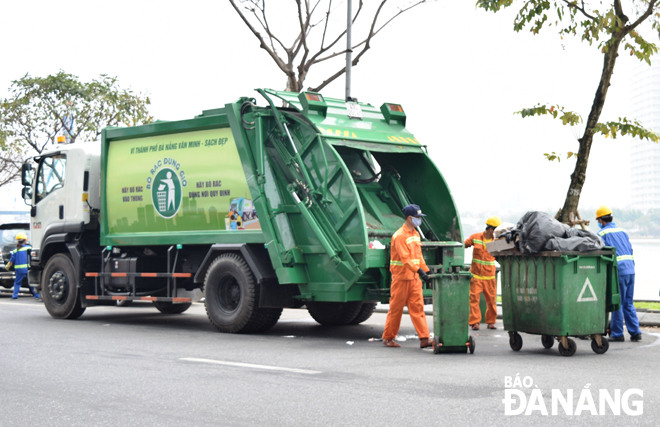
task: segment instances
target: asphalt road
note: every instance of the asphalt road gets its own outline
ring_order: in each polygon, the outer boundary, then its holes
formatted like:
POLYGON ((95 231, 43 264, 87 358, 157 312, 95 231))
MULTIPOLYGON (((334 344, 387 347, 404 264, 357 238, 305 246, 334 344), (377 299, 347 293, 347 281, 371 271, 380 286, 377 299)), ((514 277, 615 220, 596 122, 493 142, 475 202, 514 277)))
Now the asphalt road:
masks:
MULTIPOLYGON (((328 328, 317 325, 304 310, 285 310, 280 322, 267 333, 256 335, 217 334, 208 322, 203 305, 198 303, 182 315, 162 315, 149 304, 136 304, 126 307, 94 307, 75 322, 51 319, 42 304, 26 296, 14 302, 4 293, 0 298, 0 356, 4 366, 0 379, 0 426, 272 426, 517 425, 556 425, 560 422, 572 425, 658 425, 660 417, 660 329, 646 328, 643 342, 612 343, 606 355, 593 354, 588 341, 577 341, 578 351, 573 357, 560 357, 556 345, 550 350, 543 349, 538 336, 523 335, 524 343, 520 353, 510 350, 507 333, 501 329, 472 332, 477 344, 475 354, 435 354, 430 350, 419 350, 417 339, 409 339, 398 349, 383 347, 381 342, 368 340, 381 335, 386 314, 377 314, 360 326, 328 328), (532 415, 505 415, 505 378, 518 376, 534 383, 530 389, 518 386, 530 401, 537 392, 550 415, 544 416, 537 405, 522 406, 532 415), (611 396, 638 388, 644 396, 628 392, 625 409, 639 412, 638 402, 643 402, 642 415, 614 415, 606 404, 604 415, 592 415, 584 390, 588 390, 598 414, 601 388, 611 396), (552 388, 566 396, 573 389, 573 410, 580 408, 580 415, 567 416, 560 405, 556 415, 552 415, 552 388)), ((405 314, 400 335, 415 335, 409 317, 405 314)))

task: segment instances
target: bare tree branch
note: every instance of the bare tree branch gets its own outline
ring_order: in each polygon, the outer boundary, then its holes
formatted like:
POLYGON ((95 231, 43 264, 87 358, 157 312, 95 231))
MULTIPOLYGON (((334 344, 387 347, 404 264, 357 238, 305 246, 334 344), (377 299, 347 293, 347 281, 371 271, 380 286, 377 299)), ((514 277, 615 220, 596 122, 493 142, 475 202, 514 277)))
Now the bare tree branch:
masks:
MULTIPOLYGON (((297 14, 297 26, 298 33, 289 48, 283 41, 276 37, 271 30, 266 13, 266 0, 230 0, 231 5, 260 43, 260 47, 265 50, 287 77, 286 90, 295 91, 301 91, 311 68, 315 64, 335 58, 346 53, 346 49, 330 54, 329 53, 346 35, 346 28, 336 36, 330 36, 330 18, 333 11, 333 0, 328 0, 327 11, 323 13, 324 17, 317 21, 318 17, 313 16, 324 0, 303 0, 296 0, 297 14), (316 39, 309 38, 314 28, 323 22, 323 32, 318 46, 316 39), (263 29, 265 36, 257 30, 260 25, 263 29), (280 45, 283 51, 276 49, 275 44, 280 45)), ((430 0, 411 0, 406 2, 390 17, 382 25, 378 26, 379 19, 384 13, 384 5, 392 3, 392 0, 382 0, 374 14, 367 37, 352 47, 353 51, 361 47, 361 50, 354 58, 352 64, 356 65, 365 52, 370 49, 370 41, 391 22, 403 13, 430 0)), ((364 7, 365 0, 359 0, 359 5, 351 20, 355 24, 364 7)), ((344 67, 324 82, 319 89, 324 87, 345 72, 344 67)))
MULTIPOLYGON (((382 0, 374 16, 371 26, 369 34, 365 40, 356 46, 364 44, 364 46, 355 58, 351 61, 352 66, 356 66, 359 62, 360 58, 370 49, 370 42, 373 37, 377 35, 380 31, 397 17, 403 13, 427 1, 428 0, 419 0, 407 8, 399 9, 399 12, 392 17, 381 26, 378 30, 374 31, 379 16, 387 0, 382 0)), ((315 88, 311 88, 308 90, 315 92, 320 92, 323 88, 346 72, 346 66, 343 67, 332 76, 323 82, 322 84, 315 88)))
POLYGON ((651 0, 649 3, 647 8, 645 12, 632 24, 626 27, 629 31, 632 31, 651 15, 653 12, 653 10, 656 5, 658 0, 651 0))
POLYGON ((325 40, 326 33, 331 11, 332 0, 329 1, 328 9, 328 13, 327 11, 326 16, 323 34, 321 42, 321 49, 323 49, 325 40))
POLYGON ((286 65, 282 59, 269 47, 264 39, 261 35, 251 24, 236 4, 234 0, 229 0, 232 5, 243 21, 257 38, 260 42, 260 47, 268 52, 268 53, 278 66, 281 70, 287 73, 287 69, 286 65))
MULTIPOLYGON (((317 62, 316 60, 319 56, 327 51, 333 47, 337 42, 343 38, 347 31, 345 30, 339 34, 331 44, 326 47, 322 47, 316 54, 311 57, 309 61, 305 65, 307 71, 313 64, 317 62)), ((356 13, 352 20, 353 25, 355 23, 364 5, 363 0, 360 1, 357 12, 356 13)), ((345 49, 342 53, 346 53, 345 49)))
POLYGON ((585 8, 584 1, 581 1, 582 5, 582 7, 578 6, 576 1, 575 0, 571 1, 566 0, 562 0, 569 8, 573 8, 579 11, 586 17, 596 22, 597 18, 587 13, 585 8))

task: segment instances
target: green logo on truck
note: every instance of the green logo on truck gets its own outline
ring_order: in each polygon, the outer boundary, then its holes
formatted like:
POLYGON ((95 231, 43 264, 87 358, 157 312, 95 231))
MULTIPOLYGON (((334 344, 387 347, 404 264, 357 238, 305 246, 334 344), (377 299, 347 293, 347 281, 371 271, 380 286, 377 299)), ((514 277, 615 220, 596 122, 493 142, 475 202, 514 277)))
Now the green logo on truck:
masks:
POLYGON ((155 176, 151 184, 151 192, 153 205, 156 211, 161 216, 166 219, 174 217, 178 212, 181 205, 182 195, 182 187, 181 182, 175 170, 167 167, 160 170, 155 176))

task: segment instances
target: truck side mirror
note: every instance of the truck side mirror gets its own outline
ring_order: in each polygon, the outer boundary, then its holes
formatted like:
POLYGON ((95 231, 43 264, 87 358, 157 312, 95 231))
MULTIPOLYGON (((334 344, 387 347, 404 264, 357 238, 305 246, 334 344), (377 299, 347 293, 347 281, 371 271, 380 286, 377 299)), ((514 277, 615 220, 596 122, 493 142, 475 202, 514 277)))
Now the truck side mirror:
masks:
POLYGON ((31 186, 32 184, 32 179, 34 174, 31 163, 25 163, 22 165, 21 172, 21 177, 22 185, 27 186, 31 186))
POLYGON ((27 201, 32 199, 32 188, 28 186, 24 186, 22 189, 22 198, 27 201))

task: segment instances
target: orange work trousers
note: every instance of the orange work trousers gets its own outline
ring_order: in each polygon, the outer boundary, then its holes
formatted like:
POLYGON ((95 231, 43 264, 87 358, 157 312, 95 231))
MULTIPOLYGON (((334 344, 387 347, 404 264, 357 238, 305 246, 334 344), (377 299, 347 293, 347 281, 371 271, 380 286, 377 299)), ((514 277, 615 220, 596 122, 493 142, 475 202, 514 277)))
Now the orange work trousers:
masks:
POLYGON ((430 337, 429 329, 424 311, 424 306, 422 284, 419 278, 412 280, 400 280, 393 277, 391 285, 390 294, 389 309, 382 338, 386 340, 394 339, 398 334, 404 306, 408 307, 410 316, 418 336, 421 339, 430 337))
POLYGON ((487 306, 487 308, 485 316, 487 324, 495 324, 497 316, 496 299, 497 280, 495 279, 485 280, 479 279, 472 277, 470 283, 470 304, 469 325, 477 324, 481 322, 480 295, 483 291, 487 306))

